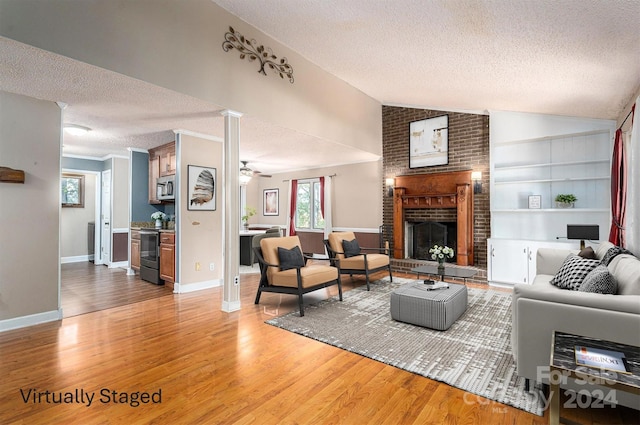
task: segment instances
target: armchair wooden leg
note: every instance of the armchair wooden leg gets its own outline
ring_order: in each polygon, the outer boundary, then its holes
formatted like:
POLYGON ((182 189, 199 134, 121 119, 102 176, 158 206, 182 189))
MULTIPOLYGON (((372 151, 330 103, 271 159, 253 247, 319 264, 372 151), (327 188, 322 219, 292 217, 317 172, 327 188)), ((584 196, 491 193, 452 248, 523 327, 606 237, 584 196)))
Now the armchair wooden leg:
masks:
POLYGON ((340 277, 338 275, 338 280, 339 296, 339 300, 342 301, 343 299, 343 297, 341 283, 340 277))
POLYGON ((393 282, 392 271, 391 272, 391 267, 389 264, 389 271, 390 281, 393 282))
POLYGON ((368 270, 365 270, 366 281, 367 291, 370 291, 370 289, 369 274, 368 270))
POLYGON ((299 295, 299 303, 300 317, 302 317, 304 316, 304 312, 303 297, 301 293, 299 295))
POLYGON ((255 304, 259 304, 259 302, 261 295, 261 288, 259 285, 257 292, 255 300, 255 304))

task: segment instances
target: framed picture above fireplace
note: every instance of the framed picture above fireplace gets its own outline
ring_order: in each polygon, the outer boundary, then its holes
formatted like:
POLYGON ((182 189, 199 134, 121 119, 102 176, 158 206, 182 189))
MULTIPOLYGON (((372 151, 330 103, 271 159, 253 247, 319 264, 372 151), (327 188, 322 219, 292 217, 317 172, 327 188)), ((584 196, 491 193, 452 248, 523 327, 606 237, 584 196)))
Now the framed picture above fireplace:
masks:
POLYGON ((448 164, 448 115, 441 116, 412 122, 410 124, 409 162, 410 168, 416 168, 448 164))

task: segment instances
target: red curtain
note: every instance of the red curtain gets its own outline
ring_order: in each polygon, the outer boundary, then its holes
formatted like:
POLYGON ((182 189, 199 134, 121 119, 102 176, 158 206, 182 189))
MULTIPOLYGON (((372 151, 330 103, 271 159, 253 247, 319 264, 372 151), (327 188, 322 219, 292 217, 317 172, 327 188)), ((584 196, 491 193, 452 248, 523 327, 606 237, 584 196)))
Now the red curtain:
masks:
POLYGON ((290 215, 289 236, 293 236, 296 235, 295 226, 295 219, 297 203, 297 184, 298 186, 297 180, 291 180, 291 192, 290 211, 290 215))
POLYGON ((321 209, 321 213, 324 219, 325 203, 325 189, 324 191, 325 185, 325 177, 323 176, 319 178, 320 184, 320 197, 321 209))
POLYGON ((613 152, 611 178, 611 199, 612 221, 609 238, 610 243, 625 248, 625 222, 626 206, 627 178, 626 163, 624 146, 621 127, 616 132, 613 152))

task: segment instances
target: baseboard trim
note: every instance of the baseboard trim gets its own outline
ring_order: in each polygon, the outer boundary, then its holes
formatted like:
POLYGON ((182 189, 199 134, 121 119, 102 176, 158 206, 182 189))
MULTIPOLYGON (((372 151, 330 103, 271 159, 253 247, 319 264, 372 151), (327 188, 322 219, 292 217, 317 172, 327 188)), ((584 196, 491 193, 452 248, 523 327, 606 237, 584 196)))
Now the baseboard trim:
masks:
POLYGON ((490 287, 500 288, 509 289, 513 289, 514 285, 514 284, 498 282, 489 281, 488 283, 490 287))
POLYGON ((31 326, 54 321, 62 320, 63 316, 62 309, 56 310, 8 319, 0 321, 0 332, 12 330, 31 326))
POLYGON ((222 311, 226 312, 230 312, 239 311, 241 308, 241 302, 239 301, 233 301, 231 302, 227 301, 223 301, 222 306, 222 311))
POLYGON ((206 289, 209 289, 222 286, 222 280, 220 279, 198 282, 187 284, 181 284, 178 282, 174 282, 174 293, 186 293, 193 292, 206 289))
POLYGON ((83 262, 87 262, 93 259, 93 255, 80 255, 82 256, 77 256, 61 257, 61 264, 72 263, 83 262))
POLYGON ((122 261, 118 262, 113 262, 108 265, 108 268, 128 268, 129 264, 129 262, 127 261, 122 261))

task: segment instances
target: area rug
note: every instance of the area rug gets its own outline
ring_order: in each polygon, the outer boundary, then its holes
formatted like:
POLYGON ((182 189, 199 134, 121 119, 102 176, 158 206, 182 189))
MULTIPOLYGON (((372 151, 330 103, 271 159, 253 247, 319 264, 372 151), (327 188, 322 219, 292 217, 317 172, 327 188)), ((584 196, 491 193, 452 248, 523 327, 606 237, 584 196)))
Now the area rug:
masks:
POLYGON ((510 346, 511 322, 511 293, 505 292, 468 288, 468 309, 447 331, 433 330, 395 321, 390 316, 390 294, 396 288, 415 281, 397 278, 391 283, 388 278, 373 282, 369 293, 364 286, 345 292, 342 303, 336 297, 305 307, 305 317, 299 317, 298 311, 265 321, 269 324, 367 357, 401 369, 445 383, 471 393, 542 416, 544 407, 542 398, 524 390, 524 378, 518 378, 510 346))

